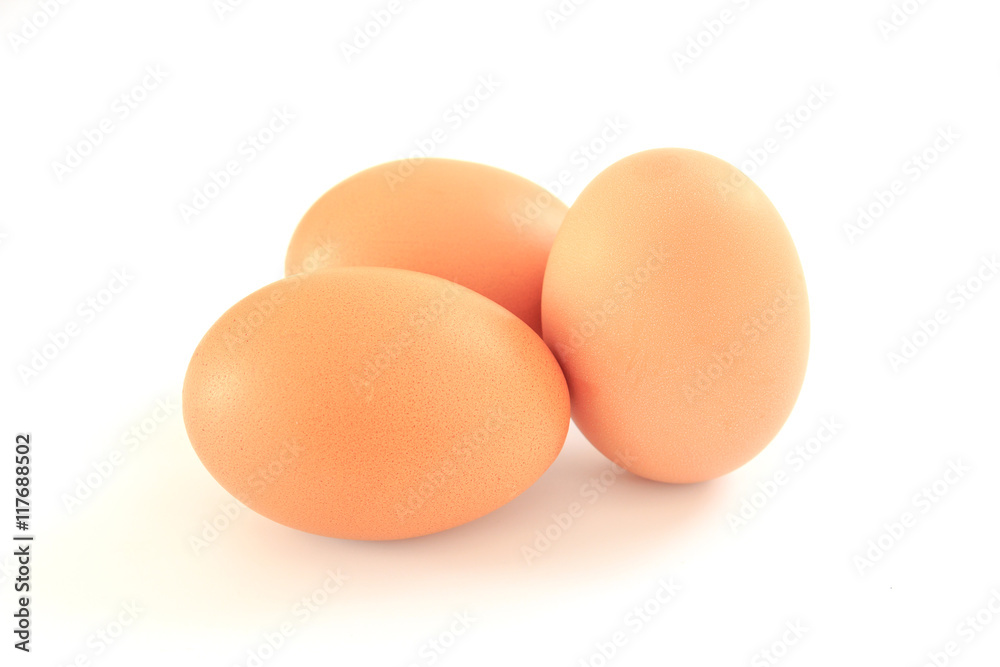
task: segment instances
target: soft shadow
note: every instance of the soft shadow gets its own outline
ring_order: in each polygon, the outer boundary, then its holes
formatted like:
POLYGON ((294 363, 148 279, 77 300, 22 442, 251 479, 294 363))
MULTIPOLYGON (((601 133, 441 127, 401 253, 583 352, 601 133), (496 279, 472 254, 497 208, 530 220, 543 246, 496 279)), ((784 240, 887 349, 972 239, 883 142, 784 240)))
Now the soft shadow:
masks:
POLYGON ((134 598, 146 600, 180 625, 195 623, 227 629, 250 619, 265 623, 278 610, 315 591, 333 571, 349 576, 334 605, 355 614, 379 614, 396 601, 427 599, 460 606, 485 595, 514 604, 528 596, 550 595, 614 579, 654 553, 660 560, 683 559, 695 532, 705 529, 705 515, 720 516, 724 481, 682 486, 657 483, 628 474, 613 475, 610 462, 586 442, 574 426, 559 458, 539 481, 514 501, 481 519, 435 535, 392 542, 361 542, 316 536, 289 529, 245 509, 205 547, 197 548, 191 539, 203 537, 204 521, 217 517, 230 497, 203 469, 180 426, 162 439, 154 451, 61 531, 55 540, 59 547, 80 554, 72 565, 54 562, 68 608, 94 604, 95 595, 111 604, 134 598), (574 502, 581 507, 575 518, 568 515, 574 502), (93 549, 96 534, 101 534, 101 550, 93 549), (599 480, 587 492, 582 489, 590 480, 599 480))

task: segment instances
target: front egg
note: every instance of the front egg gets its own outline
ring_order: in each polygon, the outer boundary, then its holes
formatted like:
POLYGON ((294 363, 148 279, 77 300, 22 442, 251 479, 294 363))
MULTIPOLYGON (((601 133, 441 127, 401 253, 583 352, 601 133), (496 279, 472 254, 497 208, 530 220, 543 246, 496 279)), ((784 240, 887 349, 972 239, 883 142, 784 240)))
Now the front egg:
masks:
POLYGON ((384 540, 426 535, 460 525, 495 510, 524 491, 550 466, 562 447, 569 424, 569 394, 559 366, 542 340, 520 319, 485 297, 441 278, 394 268, 342 268, 293 275, 259 290, 231 308, 210 329, 194 352, 183 386, 183 414, 189 438, 204 466, 226 489, 253 510, 284 525, 317 534, 351 539, 384 540))

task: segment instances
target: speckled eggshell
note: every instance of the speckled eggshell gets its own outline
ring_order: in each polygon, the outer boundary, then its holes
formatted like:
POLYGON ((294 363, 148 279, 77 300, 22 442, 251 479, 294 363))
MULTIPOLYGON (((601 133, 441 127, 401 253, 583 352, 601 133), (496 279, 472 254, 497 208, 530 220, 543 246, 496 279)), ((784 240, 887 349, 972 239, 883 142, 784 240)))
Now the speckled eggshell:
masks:
POLYGON ((286 257, 286 276, 322 267, 371 266, 394 267, 436 275, 461 284, 506 307, 540 334, 540 295, 545 266, 552 242, 567 209, 565 205, 542 187, 507 171, 476 163, 430 157, 424 160, 391 162, 362 171, 328 190, 307 212, 294 232, 286 257))
POLYGON ((791 412, 804 379, 809 347, 809 308, 802 268, 792 239, 776 209, 760 189, 732 165, 702 152, 661 148, 626 157, 599 174, 571 207, 552 249, 545 278, 542 303, 544 336, 565 372, 570 389, 574 421, 595 447, 634 473, 653 480, 682 483, 708 480, 729 472, 753 458, 774 438, 791 412))
POLYGON ((183 419, 197 455, 219 483, 253 510, 284 525, 320 535, 367 540, 386 540, 425 535, 463 524, 499 508, 529 487, 552 463, 563 445, 570 417, 568 390, 559 366, 542 340, 522 320, 479 294, 438 277, 390 268, 341 268, 291 276, 263 288, 236 304, 213 325, 193 353, 183 388, 183 419))

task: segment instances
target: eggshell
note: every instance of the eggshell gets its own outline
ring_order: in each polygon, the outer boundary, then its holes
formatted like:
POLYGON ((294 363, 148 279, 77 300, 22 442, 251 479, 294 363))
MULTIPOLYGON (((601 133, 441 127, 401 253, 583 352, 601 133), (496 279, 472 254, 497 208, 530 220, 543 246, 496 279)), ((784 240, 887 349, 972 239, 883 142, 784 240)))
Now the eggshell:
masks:
POLYGON ((599 174, 571 207, 550 253, 543 291, 543 332, 568 378, 574 419, 583 433, 604 454, 640 476, 667 482, 695 482, 718 477, 748 462, 774 438, 792 410, 804 378, 809 348, 809 308, 802 268, 787 227, 763 192, 732 165, 706 154, 684 149, 659 149, 628 156, 599 174))
POLYGON ((441 278, 393 268, 343 268, 295 275, 269 285, 236 304, 213 325, 194 352, 183 387, 183 413, 188 435, 201 461, 222 486, 256 512, 285 525, 320 535, 369 540, 395 539, 429 534, 468 522, 507 503, 533 483, 555 459, 567 434, 570 407, 565 379, 545 343, 522 321, 490 300, 441 278))
POLYGON ((567 210, 565 205, 543 188, 519 176, 487 165, 447 159, 428 158, 420 162, 400 161, 380 165, 358 173, 329 190, 307 212, 294 232, 286 257, 286 276, 320 267, 367 266, 395 267, 432 274, 461 284, 501 304, 540 333, 540 294, 546 262, 554 236, 567 210))

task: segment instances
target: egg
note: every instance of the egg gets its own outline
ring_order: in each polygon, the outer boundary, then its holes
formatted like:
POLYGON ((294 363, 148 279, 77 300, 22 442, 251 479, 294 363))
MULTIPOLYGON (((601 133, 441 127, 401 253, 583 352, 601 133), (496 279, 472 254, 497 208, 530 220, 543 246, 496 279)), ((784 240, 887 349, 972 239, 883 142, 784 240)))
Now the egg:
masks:
POLYGON ((182 399, 185 427, 198 457, 218 482, 249 508, 285 526, 325 536, 367 540, 387 540, 425 535, 463 524, 499 508, 529 487, 556 458, 566 437, 570 417, 569 394, 561 370, 545 343, 519 318, 487 298, 444 279, 398 268, 336 268, 294 275, 267 286, 237 303, 210 328, 195 350, 185 378, 182 399))
POLYGON ((756 456, 778 433, 793 408, 804 379, 809 349, 809 306, 802 267, 789 231, 772 203, 758 187, 732 165, 705 153, 681 149, 658 149, 635 154, 610 166, 588 185, 570 209, 554 243, 545 275, 542 301, 543 333, 565 372, 573 404, 573 418, 585 437, 603 453, 637 475, 662 482, 687 483, 712 479, 732 471, 756 456))
POLYGON ((556 232, 567 210, 565 205, 545 189, 517 175, 486 165, 448 159, 429 158, 391 162, 360 172, 330 189, 309 209, 294 232, 286 256, 286 275, 323 267, 376 266, 408 269, 446 278, 478 292, 510 310, 540 334, 540 295, 547 257, 556 232))

